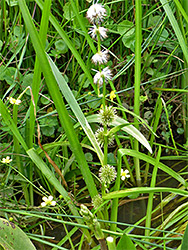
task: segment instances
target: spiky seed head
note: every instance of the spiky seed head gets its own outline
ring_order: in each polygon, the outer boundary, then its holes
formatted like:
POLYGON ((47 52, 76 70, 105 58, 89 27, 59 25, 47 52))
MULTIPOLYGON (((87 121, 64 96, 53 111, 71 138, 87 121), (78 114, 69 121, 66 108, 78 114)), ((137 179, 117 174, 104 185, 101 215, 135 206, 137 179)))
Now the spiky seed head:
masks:
POLYGON ((105 136, 107 136, 107 144, 111 146, 112 145, 113 145, 114 140, 114 136, 113 134, 107 135, 105 134, 104 129, 105 128, 101 127, 95 132, 95 134, 97 141, 101 147, 103 147, 105 140, 105 136))
POLYGON ((99 116, 100 114, 101 123, 104 125, 111 125, 111 123, 115 120, 116 116, 116 109, 114 107, 110 106, 105 106, 105 107, 100 109, 99 116))
POLYGON ((115 180, 117 175, 116 171, 114 167, 109 165, 109 164, 106 165, 101 167, 99 171, 99 177, 103 183, 108 185, 109 184, 115 180))

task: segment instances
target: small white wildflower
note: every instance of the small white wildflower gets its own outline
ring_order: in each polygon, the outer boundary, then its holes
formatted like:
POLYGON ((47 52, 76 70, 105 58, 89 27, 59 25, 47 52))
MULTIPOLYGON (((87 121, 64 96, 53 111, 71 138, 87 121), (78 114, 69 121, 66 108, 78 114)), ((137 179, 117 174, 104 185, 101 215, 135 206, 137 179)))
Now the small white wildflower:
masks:
POLYGON ((1 162, 7 164, 11 162, 13 160, 9 158, 11 157, 8 156, 7 157, 2 159, 1 162))
POLYGON ((98 3, 91 5, 88 10, 86 16, 91 23, 102 22, 104 18, 106 15, 106 9, 101 5, 103 4, 99 4, 98 3))
POLYGON ((122 168, 121 171, 121 180, 123 180, 124 182, 125 178, 129 178, 130 176, 129 172, 126 168, 125 172, 122 168))
POLYGON ((11 104, 19 105, 21 102, 21 100, 10 97, 6 98, 9 100, 11 104))
POLYGON ((103 81, 104 79, 107 83, 107 80, 111 80, 112 78, 112 74, 110 69, 108 68, 110 67, 105 67, 101 72, 97 72, 94 77, 94 82, 95 84, 99 84, 99 86, 102 86, 103 85, 103 81))
POLYGON ((114 167, 107 164, 107 165, 104 166, 99 169, 99 177, 103 183, 108 184, 109 184, 116 179, 117 174, 115 169, 114 167))
POLYGON ((104 41, 102 40, 108 37, 107 34, 108 29, 100 26, 97 27, 96 25, 92 25, 94 26, 90 28, 89 34, 91 34, 91 37, 94 39, 98 40, 97 38, 97 34, 99 34, 101 40, 104 41))
POLYGON ((94 64, 98 64, 96 63, 100 64, 98 65, 105 64, 108 62, 108 50, 103 50, 105 51, 100 51, 98 52, 94 55, 93 55, 92 59, 91 59, 94 64))
POLYGON ((53 201, 53 196, 50 195, 48 198, 44 196, 43 198, 42 196, 42 200, 45 201, 41 203, 42 208, 43 207, 51 205, 51 206, 55 206, 56 205, 56 201, 53 201))

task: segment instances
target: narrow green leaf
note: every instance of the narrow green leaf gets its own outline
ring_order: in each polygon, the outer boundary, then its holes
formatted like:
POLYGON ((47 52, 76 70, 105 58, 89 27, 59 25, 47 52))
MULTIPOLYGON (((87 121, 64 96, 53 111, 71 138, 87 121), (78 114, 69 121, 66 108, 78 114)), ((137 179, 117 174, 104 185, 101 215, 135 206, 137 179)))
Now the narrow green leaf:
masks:
MULTIPOLYGON (((151 154, 152 152, 152 150, 149 143, 146 139, 141 133, 141 132, 132 125, 130 125, 128 121, 124 120, 124 119, 117 116, 115 120, 113 121, 111 125, 114 126, 114 127, 123 125, 123 127, 121 129, 139 141, 142 145, 146 147, 151 154), (125 126, 126 125, 128 126, 125 126)), ((95 114, 87 117, 87 121, 90 123, 94 123, 96 122, 100 123, 101 122, 99 114, 95 114)))
POLYGON ((188 16, 181 4, 178 0, 174 0, 175 3, 177 7, 181 13, 182 15, 185 19, 188 24, 188 16))
MULTIPOLYGON (((70 209, 75 216, 79 216, 77 209, 73 203, 67 192, 63 187, 62 185, 56 178, 42 159, 37 153, 35 149, 32 148, 32 149, 27 150, 27 153, 31 159, 43 174, 46 178, 55 188, 62 196, 67 203, 70 209)), ((79 221, 81 223, 82 223, 80 219, 79 221)))
POLYGON ((57 110, 61 124, 64 129, 71 146, 71 148, 76 158, 87 186, 90 193, 91 197, 94 197, 98 193, 86 160, 81 146, 78 140, 78 138, 74 129, 67 110, 65 105, 54 75, 50 66, 49 61, 45 52, 44 51, 42 44, 36 29, 34 25, 30 14, 26 4, 24 0, 18 0, 21 11, 26 25, 30 34, 31 39, 39 61, 41 66, 41 69, 45 77, 47 86, 50 94, 53 100, 57 110))
POLYGON ((90 47, 93 52, 94 53, 98 52, 97 51, 95 46, 94 45, 93 41, 89 35, 88 34, 88 30, 87 32, 86 27, 82 17, 79 13, 79 12, 75 4, 75 1, 74 0, 70 0, 72 8, 73 11, 79 23, 80 27, 81 27, 85 37, 86 38, 88 43, 90 46, 90 47))
POLYGON ((104 195, 103 194, 103 199, 110 199, 126 197, 133 194, 141 194, 146 193, 150 194, 151 193, 155 193, 168 192, 188 197, 188 191, 183 190, 175 188, 159 187, 136 187, 138 188, 133 188, 117 191, 111 192, 104 195))
MULTIPOLYGON (((45 0, 44 7, 42 14, 41 23, 39 32, 39 36, 40 36, 43 48, 45 48, 47 33, 48 27, 48 23, 51 5, 51 0, 45 0)), ((37 57, 36 57, 34 69, 34 72, 32 86, 32 92, 34 100, 35 106, 37 106, 37 104, 39 96, 39 91, 41 79, 41 70, 40 63, 37 57)), ((30 108, 30 129, 28 137, 29 137, 29 147, 32 147, 33 145, 33 140, 35 124, 35 119, 33 103, 31 101, 30 108)))
POLYGON ((9 112, 7 108, 1 99, 0 100, 0 113, 4 120, 7 125, 17 139, 18 141, 22 146, 25 150, 28 150, 28 148, 26 144, 17 127, 17 125, 16 125, 11 117, 9 112))
MULTIPOLYGON (((80 66, 85 73, 89 80, 94 90, 96 87, 93 82, 93 79, 91 75, 90 71, 86 66, 83 60, 82 59, 80 54, 76 49, 74 45, 71 41, 66 33, 59 24, 55 17, 51 14, 49 19, 52 24, 58 33, 59 36, 64 40, 67 45, 78 62, 80 66)), ((43 9, 43 2, 40 0, 35 0, 37 4, 38 4, 41 9, 43 9)))
POLYGON ((128 149, 119 149, 117 153, 121 155, 121 157, 124 155, 128 155, 134 157, 136 157, 140 159, 153 165, 154 166, 156 164, 158 165, 158 169, 159 168, 177 180, 181 183, 182 183, 183 186, 187 187, 188 185, 188 184, 180 175, 170 168, 161 162, 157 163, 156 162, 156 159, 142 153, 138 152, 134 150, 128 149))
POLYGON ((101 149, 90 126, 82 111, 75 98, 72 92, 69 87, 64 78, 56 66, 53 62, 50 57, 48 57, 50 62, 51 67, 57 82, 59 87, 61 91, 68 103, 70 107, 74 113, 80 124, 87 135, 97 154, 102 164, 103 160, 103 154, 101 149))
POLYGON ((179 42, 179 44, 185 57, 186 62, 188 63, 188 52, 185 40, 184 39, 184 38, 180 29, 177 21, 170 6, 168 1, 166 0, 160 0, 161 4, 162 4, 167 16, 168 16, 168 18, 173 28, 177 38, 179 42))

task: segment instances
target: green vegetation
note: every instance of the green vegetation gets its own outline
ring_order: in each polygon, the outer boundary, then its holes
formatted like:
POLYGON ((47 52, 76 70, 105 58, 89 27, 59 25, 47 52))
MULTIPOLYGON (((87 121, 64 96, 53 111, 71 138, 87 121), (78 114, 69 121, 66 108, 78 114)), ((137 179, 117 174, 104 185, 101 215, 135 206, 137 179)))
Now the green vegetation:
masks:
POLYGON ((188 62, 187 36, 188 24, 188 5, 186 0, 166 0, 154 1, 142 0, 130 1, 116 0, 112 1, 52 0, 0 0, 0 197, 0 249, 53 249, 90 249, 97 250, 172 249, 187 250, 187 225, 188 201, 187 162, 188 134, 187 66, 188 62), (23 237, 23 246, 19 245, 19 237, 23 237))

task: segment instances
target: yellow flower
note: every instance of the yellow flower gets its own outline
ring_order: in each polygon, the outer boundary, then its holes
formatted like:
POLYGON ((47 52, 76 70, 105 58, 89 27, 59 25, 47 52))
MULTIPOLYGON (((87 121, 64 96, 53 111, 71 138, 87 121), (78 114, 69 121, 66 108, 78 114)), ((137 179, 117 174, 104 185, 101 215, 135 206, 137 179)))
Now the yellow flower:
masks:
POLYGON ((42 208, 43 207, 51 205, 51 206, 55 206, 56 205, 56 201, 53 201, 53 196, 50 195, 47 199, 47 197, 43 197, 42 200, 45 201, 41 203, 42 208))
POLYGON ((117 91, 114 90, 112 91, 111 91, 110 95, 110 99, 112 102, 115 97, 116 99, 116 95, 115 92, 117 91))
POLYGON ((8 156, 7 157, 2 159, 1 162, 7 164, 11 162, 13 160, 9 158, 11 157, 8 156))
POLYGON ((10 97, 6 98, 9 100, 11 104, 19 105, 21 102, 21 100, 10 97))

